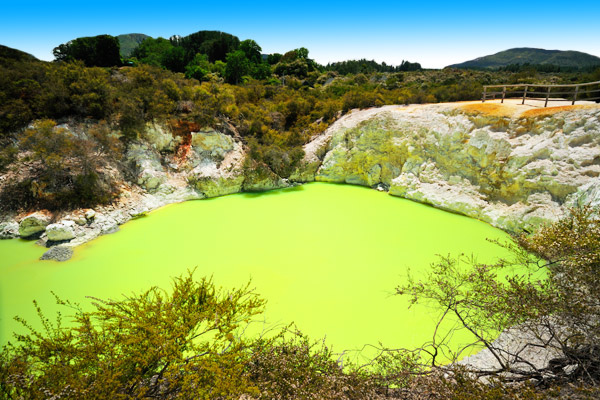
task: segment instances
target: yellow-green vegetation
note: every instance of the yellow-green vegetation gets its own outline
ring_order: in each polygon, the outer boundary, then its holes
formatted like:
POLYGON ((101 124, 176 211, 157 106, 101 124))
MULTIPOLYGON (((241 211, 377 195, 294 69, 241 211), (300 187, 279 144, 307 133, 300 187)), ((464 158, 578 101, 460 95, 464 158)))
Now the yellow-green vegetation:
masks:
MULTIPOLYGON (((146 38, 134 52, 139 57, 125 67, 91 67, 85 65, 106 65, 78 55, 77 51, 98 46, 115 46, 109 37, 80 38, 57 50, 58 62, 47 63, 28 58, 3 56, 0 60, 0 170, 20 171, 26 168, 24 155, 27 132, 39 130, 38 120, 53 120, 59 126, 64 122, 81 124, 81 133, 72 138, 70 146, 49 148, 47 153, 76 165, 86 165, 85 152, 74 147, 96 148, 104 142, 111 142, 110 158, 118 161, 133 141, 141 140, 149 122, 168 125, 182 147, 190 143, 190 132, 215 129, 240 138, 250 151, 245 170, 257 175, 248 180, 259 182, 273 177, 288 178, 297 171, 304 152, 300 147, 350 109, 396 104, 472 100, 480 98, 483 84, 523 82, 556 83, 594 80, 599 73, 539 73, 533 70, 512 73, 507 71, 421 70, 411 63, 396 68, 363 60, 320 66, 310 59, 308 49, 299 48, 282 55, 272 54, 263 61, 260 46, 252 40, 241 41, 230 35, 212 32, 200 32, 174 41, 146 38)), ((117 194, 108 176, 117 181, 130 175, 126 163, 111 162, 112 174, 101 170, 101 165, 92 163, 88 173, 73 172, 70 177, 85 176, 85 190, 73 189, 73 200, 56 200, 56 196, 38 196, 29 183, 17 176, 11 176, 5 197, 29 198, 20 207, 60 209, 105 202, 117 194)), ((32 179, 39 178, 53 192, 51 178, 40 171, 28 175, 32 179)), ((17 202, 3 203, 3 209, 18 207, 17 202)), ((100 152, 107 162, 107 151, 100 152)), ((250 189, 261 185, 249 184, 250 189)), ((172 148, 164 151, 178 152, 172 148)))
POLYGON ((88 130, 88 134, 85 139, 65 130, 51 120, 39 120, 21 134, 18 139, 18 147, 22 152, 19 156, 19 168, 6 174, 13 177, 0 193, 1 209, 27 209, 41 206, 52 209, 92 206, 99 203, 107 203, 117 191, 116 186, 117 174, 113 173, 122 147, 120 142, 109 134, 107 124, 96 124, 88 130))
POLYGON ((191 273, 174 280, 172 290, 168 292, 156 288, 118 300, 93 299, 94 311, 82 311, 78 305, 57 299, 73 315, 74 323, 65 329, 59 316, 54 324, 38 310, 44 329, 38 332, 32 328, 29 334, 17 337, 17 345, 7 345, 2 354, 1 381, 3 398, 46 398, 54 396, 76 399, 101 398, 169 398, 175 395, 186 398, 229 398, 232 394, 257 392, 245 370, 243 362, 246 358, 247 344, 233 335, 238 327, 261 310, 263 302, 246 287, 226 292, 218 289, 208 280, 194 281, 191 273))

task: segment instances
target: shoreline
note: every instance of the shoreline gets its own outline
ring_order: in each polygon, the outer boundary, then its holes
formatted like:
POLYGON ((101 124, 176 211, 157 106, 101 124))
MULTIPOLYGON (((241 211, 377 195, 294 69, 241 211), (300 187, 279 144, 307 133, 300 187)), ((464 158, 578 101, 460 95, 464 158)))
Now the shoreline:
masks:
MULTIPOLYGON (((350 184, 369 187, 400 197, 480 220, 508 232, 530 231, 540 225, 560 218, 568 207, 584 204, 600 204, 600 161, 600 125, 600 105, 559 106, 546 108, 495 101, 469 102, 384 107, 353 111, 342 117, 304 146, 304 158, 289 177, 283 178, 270 171, 258 176, 243 169, 248 149, 238 138, 209 129, 192 134, 192 147, 184 160, 177 160, 167 149, 172 148, 174 139, 167 127, 150 123, 141 139, 130 147, 125 157, 136 166, 137 176, 135 182, 122 182, 120 195, 112 204, 53 214, 45 210, 0 216, 0 238, 33 238, 49 249, 46 258, 66 260, 72 248, 102 235, 113 232, 129 220, 169 204, 242 192, 261 192, 316 181, 350 184)), ((66 129, 77 129, 66 124, 66 129)))

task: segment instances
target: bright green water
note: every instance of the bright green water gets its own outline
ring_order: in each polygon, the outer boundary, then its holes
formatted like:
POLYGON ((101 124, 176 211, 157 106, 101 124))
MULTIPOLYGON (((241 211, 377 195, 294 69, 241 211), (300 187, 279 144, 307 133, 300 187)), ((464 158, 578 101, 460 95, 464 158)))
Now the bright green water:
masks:
MULTIPOLYGON (((258 293, 268 300, 265 318, 269 324, 285 324, 294 321, 301 330, 314 338, 326 338, 336 351, 359 348, 368 343, 377 344, 381 342, 390 347, 415 347, 430 339, 438 312, 431 307, 421 306, 408 310, 406 299, 393 295, 395 288, 406 276, 408 266, 413 274, 423 273, 436 258, 436 254, 476 254, 479 261, 492 261, 496 256, 504 254, 499 247, 488 242, 486 238, 507 238, 506 234, 482 222, 361 187, 320 183, 313 183, 296 188, 257 194, 241 194, 168 206, 154 212, 150 216, 126 223, 117 233, 101 237, 76 249, 73 259, 64 263, 36 261, 45 249, 27 241, 0 241, 0 344, 5 343, 20 326, 11 319, 15 314, 36 322, 32 300, 36 298, 49 315, 56 309, 51 290, 63 298, 87 304, 84 295, 111 298, 157 285, 166 288, 170 286, 170 277, 182 274, 189 268, 197 267, 196 276, 213 275, 216 284, 227 287, 238 287, 251 279, 258 293)), ((456 344, 469 338, 456 336, 456 344)))

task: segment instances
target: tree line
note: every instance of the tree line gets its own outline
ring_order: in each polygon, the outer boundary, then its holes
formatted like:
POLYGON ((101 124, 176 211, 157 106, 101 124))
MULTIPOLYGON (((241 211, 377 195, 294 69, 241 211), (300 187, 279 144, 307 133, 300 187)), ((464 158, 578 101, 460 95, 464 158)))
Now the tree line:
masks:
MULTIPOLYGON (((47 63, 9 51, 0 52, 0 171, 28 171, 32 174, 9 174, 0 186, 0 208, 7 210, 42 208, 57 210, 79 207, 89 207, 112 200, 118 193, 116 180, 132 175, 126 163, 120 161, 130 145, 140 139, 148 124, 159 123, 167 126, 185 142, 193 129, 216 129, 235 133, 249 150, 248 169, 289 178, 303 156, 302 146, 344 114, 353 109, 396 104, 416 104, 480 99, 483 84, 582 82, 600 79, 600 70, 588 74, 458 70, 454 69, 343 74, 333 70, 323 71, 309 56, 309 49, 301 48, 282 54, 263 55, 259 46, 252 40, 240 41, 237 50, 228 52, 227 46, 235 46, 237 42, 232 36, 214 34, 211 39, 201 38, 205 53, 196 53, 181 73, 172 71, 163 65, 177 59, 176 54, 194 54, 197 48, 188 43, 189 53, 183 52, 185 38, 147 39, 137 51, 147 61, 128 67, 89 67, 84 60, 66 58, 62 61, 47 63), (66 121, 85 125, 86 137, 73 138, 61 130, 60 124, 66 121), (68 145, 59 147, 52 146, 51 134, 68 145), (61 160, 67 168, 58 168, 52 160, 61 160), (107 174, 106 164, 119 174, 107 174), (208 58, 225 56, 225 61, 208 58), (156 44, 161 50, 152 50, 156 44)), ((117 43, 102 37, 96 44, 112 49, 116 60, 117 43)), ((95 47, 84 41, 72 46, 79 51, 95 47)), ((96 58, 99 52, 88 52, 96 58)))
POLYGON ((86 66, 108 67, 113 66, 146 64, 164 68, 174 72, 184 73, 186 77, 201 80, 208 80, 211 74, 225 79, 228 83, 239 84, 245 75, 256 79, 267 79, 273 75, 303 78, 309 73, 315 71, 335 71, 343 75, 360 73, 413 71, 421 69, 420 64, 403 61, 398 67, 365 60, 351 61, 329 64, 323 67, 308 57, 309 51, 305 48, 294 49, 284 54, 275 53, 263 56, 261 47, 252 39, 241 41, 235 36, 220 31, 200 31, 184 37, 175 35, 168 39, 162 38, 147 38, 134 49, 130 57, 124 59, 120 57, 118 38, 108 35, 78 38, 55 48, 53 52, 57 61, 65 61, 82 60, 86 66))

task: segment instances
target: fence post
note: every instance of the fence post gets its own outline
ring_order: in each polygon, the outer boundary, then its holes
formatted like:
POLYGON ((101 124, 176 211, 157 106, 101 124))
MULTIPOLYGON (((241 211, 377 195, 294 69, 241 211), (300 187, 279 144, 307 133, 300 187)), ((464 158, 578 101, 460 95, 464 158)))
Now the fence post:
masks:
POLYGON ((486 97, 487 86, 484 86, 483 96, 482 100, 482 104, 484 101, 485 103, 486 97))
POLYGON ((547 107, 549 97, 551 88, 552 87, 548 86, 547 91, 547 93, 544 107, 547 107))
POLYGON ((506 86, 503 87, 502 98, 501 103, 503 103, 505 98, 506 90, 506 86))
POLYGON ((578 84, 575 88, 574 96, 573 98, 572 105, 574 105, 577 99, 578 91, 579 89, 579 85, 578 84))
POLYGON ((527 94, 528 89, 528 85, 525 85, 525 87, 523 97, 522 104, 526 103, 525 102, 525 101, 527 94))

